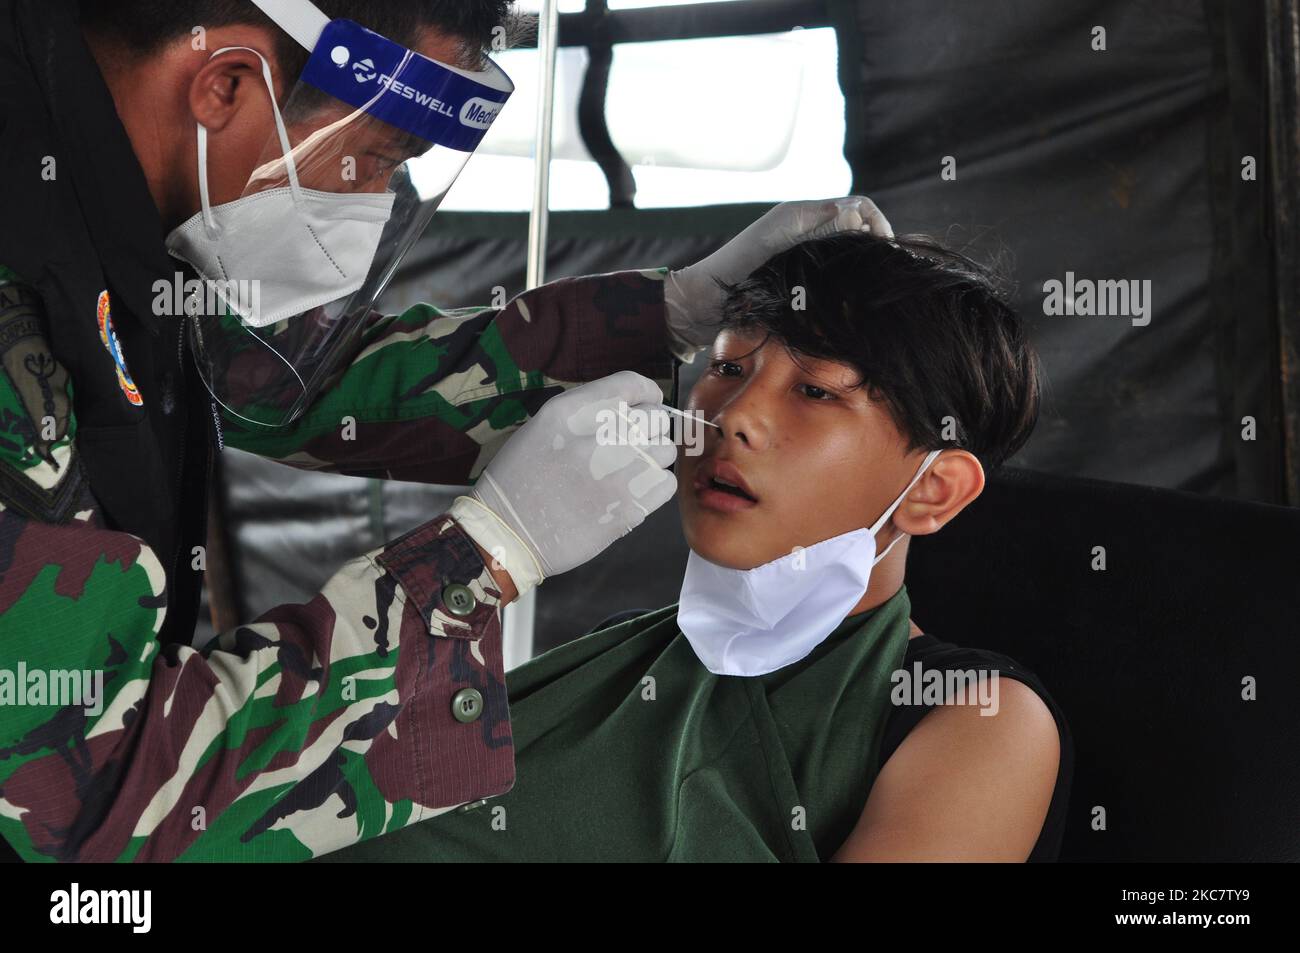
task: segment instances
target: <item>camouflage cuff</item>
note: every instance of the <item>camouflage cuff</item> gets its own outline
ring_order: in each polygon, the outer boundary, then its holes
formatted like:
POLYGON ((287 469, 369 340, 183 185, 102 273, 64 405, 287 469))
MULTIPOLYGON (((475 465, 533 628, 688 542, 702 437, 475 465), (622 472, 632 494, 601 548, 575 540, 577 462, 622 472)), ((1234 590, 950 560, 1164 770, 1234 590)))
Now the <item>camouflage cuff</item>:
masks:
POLYGON ((546 300, 558 314, 570 316, 564 326, 572 337, 570 362, 555 361, 555 342, 539 341, 548 366, 547 375, 561 380, 590 381, 624 370, 633 370, 655 380, 670 379, 675 364, 674 341, 669 328, 665 298, 665 279, 670 269, 663 267, 559 279, 524 294, 523 298, 545 288, 546 300))
POLYGON ((463 639, 477 640, 487 633, 497 620, 501 594, 475 543, 455 520, 444 513, 393 541, 374 557, 374 561, 389 573, 425 622, 431 634, 463 639))

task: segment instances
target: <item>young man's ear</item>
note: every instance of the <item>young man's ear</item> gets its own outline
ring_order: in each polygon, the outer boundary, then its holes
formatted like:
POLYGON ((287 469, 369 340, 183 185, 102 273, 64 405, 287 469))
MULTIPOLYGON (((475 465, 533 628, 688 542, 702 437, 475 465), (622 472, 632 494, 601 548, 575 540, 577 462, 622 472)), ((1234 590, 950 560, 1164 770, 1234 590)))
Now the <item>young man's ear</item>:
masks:
POLYGON ((984 487, 985 477, 982 465, 974 455, 965 450, 949 449, 940 454, 895 511, 893 521, 899 529, 913 536, 927 535, 936 532, 979 496, 984 487))

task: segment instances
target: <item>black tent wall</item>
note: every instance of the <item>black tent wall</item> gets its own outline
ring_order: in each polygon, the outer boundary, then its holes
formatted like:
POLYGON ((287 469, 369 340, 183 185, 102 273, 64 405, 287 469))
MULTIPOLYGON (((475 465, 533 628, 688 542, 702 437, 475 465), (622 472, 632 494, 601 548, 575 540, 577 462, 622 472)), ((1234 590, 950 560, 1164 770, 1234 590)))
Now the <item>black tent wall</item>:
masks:
POLYGON ((1017 464, 1038 470, 1281 502, 1281 438, 1266 220, 1268 147, 1262 91, 1262 4, 1201 2, 965 3, 946 0, 855 2, 840 31, 859 55, 841 62, 855 190, 871 193, 902 228, 948 234, 1010 249, 1021 288, 1015 299, 1045 360, 1050 385, 1044 418, 1017 464), (1122 317, 1044 315, 1043 282, 1069 273, 1089 279, 1151 279, 1152 309, 1149 326, 1138 327, 1122 317), (1248 155, 1258 161, 1255 181, 1242 181, 1241 162, 1248 155), (1242 417, 1257 419, 1257 440, 1242 441, 1242 417), (956 159, 956 180, 939 179, 943 156, 956 159), (1096 28, 1105 30, 1105 50, 1093 49, 1096 28))

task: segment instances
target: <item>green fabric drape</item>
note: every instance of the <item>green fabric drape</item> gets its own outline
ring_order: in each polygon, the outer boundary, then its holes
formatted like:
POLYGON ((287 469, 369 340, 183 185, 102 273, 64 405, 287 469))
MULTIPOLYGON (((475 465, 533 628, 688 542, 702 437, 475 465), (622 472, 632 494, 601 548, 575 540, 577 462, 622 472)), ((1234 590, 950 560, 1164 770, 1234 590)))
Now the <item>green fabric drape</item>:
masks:
POLYGON ((828 859, 853 829, 875 777, 880 744, 889 708, 890 674, 902 665, 909 634, 910 603, 905 587, 880 606, 848 618, 806 658, 768 675, 750 678, 713 675, 702 666, 676 624, 674 605, 557 647, 507 674, 518 778, 512 791, 470 812, 445 814, 324 857, 328 861, 816 861, 828 859))

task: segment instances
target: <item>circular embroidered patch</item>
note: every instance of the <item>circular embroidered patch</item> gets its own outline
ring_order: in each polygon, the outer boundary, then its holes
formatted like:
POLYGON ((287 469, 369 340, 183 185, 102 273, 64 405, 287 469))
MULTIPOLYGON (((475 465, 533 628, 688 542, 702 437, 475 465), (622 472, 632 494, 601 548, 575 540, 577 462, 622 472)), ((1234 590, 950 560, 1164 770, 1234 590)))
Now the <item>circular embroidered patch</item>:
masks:
POLYGON ((136 406, 141 406, 143 402, 139 391, 129 374, 121 347, 113 327, 110 300, 108 291, 104 290, 99 295, 97 307, 98 326, 101 340, 113 359, 120 388, 129 402, 136 406))

